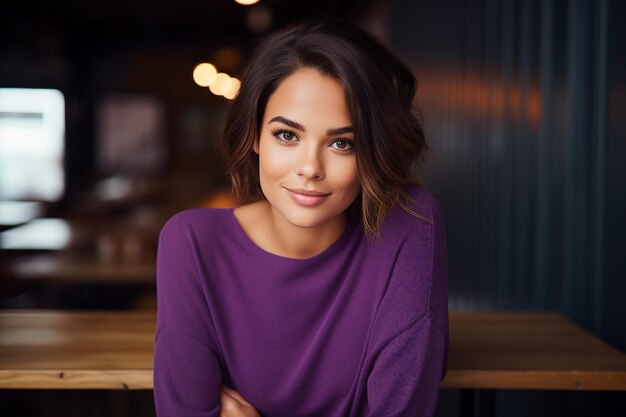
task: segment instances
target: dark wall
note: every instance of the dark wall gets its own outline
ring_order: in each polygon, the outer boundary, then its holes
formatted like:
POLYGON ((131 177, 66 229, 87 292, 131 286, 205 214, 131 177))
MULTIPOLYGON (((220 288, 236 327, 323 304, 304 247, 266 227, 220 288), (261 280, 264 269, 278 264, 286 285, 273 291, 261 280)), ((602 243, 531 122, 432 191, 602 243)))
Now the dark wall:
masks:
MULTIPOLYGON (((450 262, 450 307, 456 310, 556 309, 621 349, 626 351, 626 302, 626 219, 626 31, 622 20, 626 13, 626 3, 620 0, 505 0, 499 1, 477 0, 393 0, 389 27, 392 45, 410 63, 420 83, 417 102, 421 109, 433 152, 428 161, 428 184, 442 203, 447 220, 450 262)), ((498 393, 499 415, 543 415, 601 415, 612 415, 610 399, 592 394, 519 394, 498 393), (511 410, 526 403, 527 411, 511 410)))

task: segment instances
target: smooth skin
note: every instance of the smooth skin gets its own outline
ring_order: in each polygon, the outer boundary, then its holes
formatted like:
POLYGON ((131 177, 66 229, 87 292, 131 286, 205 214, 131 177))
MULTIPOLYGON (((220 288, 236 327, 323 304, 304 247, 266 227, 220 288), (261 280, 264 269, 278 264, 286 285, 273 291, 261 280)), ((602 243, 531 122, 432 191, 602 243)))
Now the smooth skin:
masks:
MULTIPOLYGON (((261 187, 266 199, 237 208, 233 212, 244 231, 256 245, 268 252, 288 258, 308 258, 323 251, 334 243, 342 234, 346 226, 346 210, 354 201, 361 189, 354 148, 355 142, 351 117, 344 90, 338 81, 309 67, 298 70, 282 81, 267 103, 262 123, 259 140, 254 144, 254 150, 259 156, 259 174, 261 187), (314 190, 329 195, 320 205, 304 206, 294 201, 286 189, 299 189, 314 190)), ((223 385, 221 400, 223 417, 257 417, 259 412, 236 391, 223 385)))
POLYGON ((244 230, 257 246, 271 253, 290 258, 306 258, 318 254, 335 242, 342 234, 346 224, 345 210, 352 204, 361 189, 354 147, 356 143, 352 129, 352 122, 344 91, 339 82, 333 78, 323 75, 314 69, 306 68, 298 70, 285 79, 278 87, 267 103, 258 142, 254 144, 254 151, 259 154, 259 174, 261 186, 265 199, 233 210, 235 215, 244 230), (320 205, 309 207, 295 203, 287 190, 300 188, 330 194, 328 198, 320 205))
POLYGON ((261 417, 257 410, 236 391, 222 384, 221 399, 221 417, 261 417))

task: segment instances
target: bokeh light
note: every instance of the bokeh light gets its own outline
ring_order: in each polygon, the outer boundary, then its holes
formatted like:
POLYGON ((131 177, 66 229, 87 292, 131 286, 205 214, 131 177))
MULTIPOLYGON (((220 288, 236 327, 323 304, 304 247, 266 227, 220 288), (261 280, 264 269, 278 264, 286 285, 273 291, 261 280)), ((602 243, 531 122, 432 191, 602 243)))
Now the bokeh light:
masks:
POLYGON ((225 73, 218 73, 215 78, 215 79, 209 86, 211 92, 216 95, 222 95, 224 91, 228 91, 231 87, 231 79, 229 75, 225 73))
POLYGON ((273 24, 273 14, 271 10, 263 5, 259 5, 252 8, 248 11, 246 18, 247 27, 252 31, 258 33, 262 33, 266 32, 272 28, 273 24))
POLYGON ((194 68, 193 74, 193 78, 197 85, 204 87, 207 87, 211 85, 215 79, 217 74, 217 69, 212 64, 206 63, 201 63, 194 68))
POLYGON ((242 59, 242 55, 240 51, 236 48, 232 47, 224 47, 217 50, 214 55, 214 59, 215 63, 223 72, 227 72, 236 69, 241 63, 242 59))
POLYGON ((236 78, 233 77, 229 80, 231 81, 229 90, 223 90, 222 95, 229 100, 234 98, 237 94, 239 90, 240 85, 240 81, 236 78))

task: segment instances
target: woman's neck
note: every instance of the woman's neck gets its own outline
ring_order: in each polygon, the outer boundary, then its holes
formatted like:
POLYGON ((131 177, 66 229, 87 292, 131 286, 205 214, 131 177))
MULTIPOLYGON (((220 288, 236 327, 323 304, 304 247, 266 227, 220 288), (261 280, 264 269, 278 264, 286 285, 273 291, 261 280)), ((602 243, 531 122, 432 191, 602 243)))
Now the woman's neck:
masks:
POLYGON ((308 228, 296 226, 290 223, 279 213, 272 209, 272 215, 269 223, 272 224, 273 233, 272 234, 275 238, 275 245, 280 251, 281 256, 293 258, 306 258, 314 256, 322 252, 338 240, 344 231, 346 226, 346 219, 344 214, 328 221, 322 225, 308 228))
POLYGON ((347 216, 345 212, 321 225, 307 228, 293 225, 278 212, 264 199, 235 209, 234 214, 244 231, 255 244, 267 252, 280 256, 299 259, 309 258, 322 252, 338 240, 343 233, 347 224, 347 216))

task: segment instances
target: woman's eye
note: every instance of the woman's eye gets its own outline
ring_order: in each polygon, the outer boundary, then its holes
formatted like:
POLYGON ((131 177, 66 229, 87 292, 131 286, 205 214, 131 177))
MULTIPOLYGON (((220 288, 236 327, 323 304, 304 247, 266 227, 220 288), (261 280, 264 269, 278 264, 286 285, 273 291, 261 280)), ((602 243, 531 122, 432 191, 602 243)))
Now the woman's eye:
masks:
POLYGON ((293 132, 287 131, 278 131, 273 134, 279 139, 285 141, 291 141, 295 138, 295 134, 293 132))
POLYGON ((290 140, 293 139, 294 136, 293 133, 289 132, 284 132, 282 133, 283 137, 282 138, 286 140, 290 140))
POLYGON ((333 142, 333 144, 335 148, 336 149, 344 151, 345 150, 349 150, 353 148, 353 144, 351 141, 345 140, 341 140, 341 139, 333 142))

